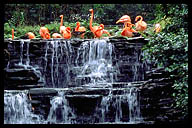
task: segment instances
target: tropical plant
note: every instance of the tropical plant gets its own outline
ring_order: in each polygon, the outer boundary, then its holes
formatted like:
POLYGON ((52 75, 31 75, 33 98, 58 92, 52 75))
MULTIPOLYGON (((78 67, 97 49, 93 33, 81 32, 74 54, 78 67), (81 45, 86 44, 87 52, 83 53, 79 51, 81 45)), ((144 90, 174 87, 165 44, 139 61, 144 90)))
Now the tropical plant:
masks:
POLYGON ((176 110, 181 111, 186 118, 188 114, 188 30, 187 28, 188 24, 187 20, 188 16, 188 6, 185 4, 180 4, 176 5, 170 4, 166 4, 168 5, 158 5, 157 8, 157 15, 156 13, 157 19, 153 22, 157 23, 157 22, 161 24, 162 26, 162 30, 161 32, 156 34, 153 32, 150 33, 148 37, 150 39, 149 44, 145 45, 143 49, 146 54, 144 59, 150 60, 156 65, 160 67, 163 67, 172 75, 170 76, 174 81, 173 87, 174 91, 173 96, 175 99, 175 103, 172 105, 174 106, 176 110))

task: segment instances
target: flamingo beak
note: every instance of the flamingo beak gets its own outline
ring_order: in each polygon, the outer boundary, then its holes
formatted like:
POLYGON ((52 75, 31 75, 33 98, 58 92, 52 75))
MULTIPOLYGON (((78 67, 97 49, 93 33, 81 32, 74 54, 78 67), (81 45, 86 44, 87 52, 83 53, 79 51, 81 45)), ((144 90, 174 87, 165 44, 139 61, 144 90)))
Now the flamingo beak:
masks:
POLYGON ((115 23, 117 24, 121 21, 119 20, 115 23))

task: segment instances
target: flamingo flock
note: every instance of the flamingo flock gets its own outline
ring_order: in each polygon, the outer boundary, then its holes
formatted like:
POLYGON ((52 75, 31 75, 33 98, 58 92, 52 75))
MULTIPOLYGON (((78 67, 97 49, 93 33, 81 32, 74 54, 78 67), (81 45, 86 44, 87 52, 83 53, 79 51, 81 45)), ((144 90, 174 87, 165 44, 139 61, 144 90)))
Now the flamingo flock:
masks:
MULTIPOLYGON (((82 26, 81 26, 80 22, 76 22, 76 27, 74 28, 74 32, 71 32, 71 28, 69 27, 63 26, 63 15, 60 15, 61 20, 60 22, 59 33, 53 33, 51 36, 48 28, 44 27, 40 27, 39 33, 42 39, 58 38, 71 39, 73 33, 80 33, 80 36, 83 40, 86 30, 86 28, 82 26)), ((143 22, 143 17, 141 16, 140 15, 135 18, 135 24, 133 24, 132 25, 130 16, 126 15, 123 15, 115 24, 122 23, 124 24, 123 28, 121 32, 121 35, 127 37, 133 37, 136 33, 145 31, 147 28, 147 24, 144 20, 143 22), (132 27, 135 26, 135 29, 132 27)), ((94 17, 93 10, 94 9, 89 9, 89 11, 91 14, 90 18, 89 27, 91 31, 93 34, 94 38, 101 38, 103 34, 108 34, 106 35, 111 36, 109 32, 108 31, 104 29, 104 24, 100 24, 99 26, 94 26, 92 25, 93 21, 93 15, 94 17)), ((27 38, 32 39, 36 38, 34 33, 30 32, 29 32, 25 34, 27 37, 27 38)), ((155 27, 154 32, 158 33, 158 31, 159 33, 161 28, 160 24, 156 24, 155 27)), ((14 38, 14 29, 12 29, 12 41, 14 38)))

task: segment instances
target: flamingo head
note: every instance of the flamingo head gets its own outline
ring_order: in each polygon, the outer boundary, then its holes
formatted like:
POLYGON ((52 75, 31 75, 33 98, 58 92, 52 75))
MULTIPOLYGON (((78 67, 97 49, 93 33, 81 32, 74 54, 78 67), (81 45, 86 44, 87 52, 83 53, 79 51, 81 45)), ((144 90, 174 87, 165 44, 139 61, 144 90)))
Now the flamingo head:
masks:
POLYGON ((80 26, 80 22, 77 22, 76 25, 79 26, 80 26))
POLYGON ((104 29, 104 24, 100 24, 101 29, 104 29))
POLYGON ((119 23, 131 22, 131 20, 130 16, 126 15, 122 16, 116 23, 116 24, 119 23))
POLYGON ((142 22, 143 18, 142 16, 137 16, 135 19, 135 21, 136 23, 139 19, 140 17, 140 22, 141 20, 142 22))
POLYGON ((155 28, 161 27, 161 26, 158 22, 156 25, 155 23, 155 28))
POLYGON ((63 17, 63 15, 60 15, 60 17, 63 17))
POLYGON ((93 12, 93 9, 89 9, 90 12, 93 12))
POLYGON ((71 28, 70 27, 66 27, 66 30, 71 31, 71 28))
POLYGON ((50 35, 47 31, 45 34, 45 38, 48 39, 50 39, 50 35))

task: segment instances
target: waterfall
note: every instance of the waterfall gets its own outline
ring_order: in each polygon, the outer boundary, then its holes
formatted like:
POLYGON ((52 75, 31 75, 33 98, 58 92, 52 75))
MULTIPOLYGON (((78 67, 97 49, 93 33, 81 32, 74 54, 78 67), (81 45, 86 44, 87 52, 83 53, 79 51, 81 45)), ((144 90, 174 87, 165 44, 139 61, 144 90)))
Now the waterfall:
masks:
POLYGON ((72 65, 72 61, 71 57, 73 53, 73 50, 71 46, 70 42, 66 41, 61 41, 58 40, 54 41, 48 41, 45 48, 44 63, 45 63, 44 70, 43 69, 45 75, 44 76, 45 80, 46 79, 47 84, 49 84, 49 86, 58 88, 59 87, 67 87, 68 83, 70 80, 70 73, 69 75, 72 65), (46 75, 50 76, 50 79, 47 79, 46 75), (49 57, 51 58, 49 61, 49 57), (48 52, 49 51, 51 52, 48 52))
POLYGON ((23 62, 23 48, 24 42, 25 41, 21 40, 20 45, 20 60, 19 64, 22 65, 23 64, 22 60, 23 62))
MULTIPOLYGON (((116 56, 113 43, 111 43, 106 40, 86 40, 76 47, 72 42, 64 40, 52 40, 47 41, 43 48, 44 50, 41 64, 39 61, 40 65, 35 65, 36 60, 30 59, 30 54, 29 50, 31 46, 30 41, 21 40, 20 45, 20 58, 18 66, 23 67, 26 69, 32 69, 40 79, 39 81, 43 81, 47 87, 72 89, 67 93, 62 89, 59 91, 57 96, 51 97, 50 106, 51 104, 47 118, 45 119, 40 115, 36 115, 33 113, 31 104, 27 96, 28 91, 21 91, 17 93, 13 92, 4 92, 4 123, 8 124, 11 123, 33 123, 67 124, 80 123, 135 123, 143 121, 140 109, 140 99, 139 95, 140 91, 138 88, 131 86, 123 88, 122 87, 118 88, 113 87, 118 78, 117 77, 120 73, 119 64, 125 63, 125 66, 129 66, 131 71, 130 79, 134 81, 143 80, 144 76, 139 76, 140 69, 144 67, 144 65, 139 63, 143 55, 136 50, 133 53, 135 58, 127 58, 120 60, 116 56), (78 98, 87 99, 93 103, 92 101, 98 101, 92 106, 89 104, 93 109, 89 109, 94 113, 79 113, 85 111, 83 110, 77 111, 79 103, 77 106, 70 105, 74 103, 74 97, 79 100, 78 98), (109 89, 109 93, 101 94, 103 90, 99 90, 97 94, 92 94, 95 88, 100 89, 109 89), (23 56, 25 51, 27 56, 23 56), (75 87, 73 89, 68 87, 75 87), (24 48, 26 45, 26 51, 24 48)), ((39 50, 43 50, 40 47, 39 50)))
POLYGON ((41 121, 42 117, 41 116, 33 114, 32 109, 32 107, 30 103, 29 102, 27 95, 27 91, 21 91, 17 92, 9 91, 5 91, 4 94, 4 124, 31 124, 44 123, 41 121))
POLYGON ((73 121, 76 117, 73 111, 72 112, 72 108, 69 105, 67 99, 65 97, 64 92, 59 92, 58 96, 52 97, 54 98, 50 101, 51 105, 50 111, 48 117, 47 121, 50 123, 56 123, 69 124, 74 123, 73 121))
MULTIPOLYGON (((55 42, 53 41, 51 41, 52 49, 52 53, 51 66, 51 76, 52 86, 55 87, 54 76, 54 72, 52 71, 56 68, 52 67, 54 66, 54 61, 55 47, 55 42)), ((56 57, 57 59, 57 56, 56 57)))
POLYGON ((139 92, 138 88, 134 87, 130 87, 130 88, 122 90, 123 93, 119 95, 112 95, 112 92, 110 92, 108 96, 105 96, 102 98, 101 105, 102 118, 101 118, 100 122, 104 123, 108 122, 123 123, 123 122, 130 123, 135 123, 144 121, 142 119, 142 117, 140 111, 140 101, 139 92), (108 116, 108 115, 113 112, 113 119, 110 119, 108 116), (128 115, 127 117, 124 113, 124 111, 127 111, 128 115), (123 107, 124 105, 124 109, 123 107))
POLYGON ((77 53, 76 64, 81 70, 77 75, 76 80, 76 84, 79 85, 77 86, 82 85, 81 81, 87 80, 87 83, 85 84, 93 85, 97 83, 113 83, 113 74, 114 69, 112 65, 112 53, 113 45, 105 40, 96 40, 92 41, 89 41, 83 42, 79 48, 77 53), (77 80, 80 80, 80 82, 78 81, 77 80))
POLYGON ((30 64, 29 51, 29 47, 30 41, 26 41, 27 43, 27 48, 26 57, 27 55, 26 65, 29 66, 30 64))
POLYGON ((140 111, 140 101, 139 92, 138 88, 134 87, 132 87, 132 89, 131 87, 128 95, 127 100, 129 107, 129 122, 133 123, 137 121, 142 121, 142 117, 140 111))

